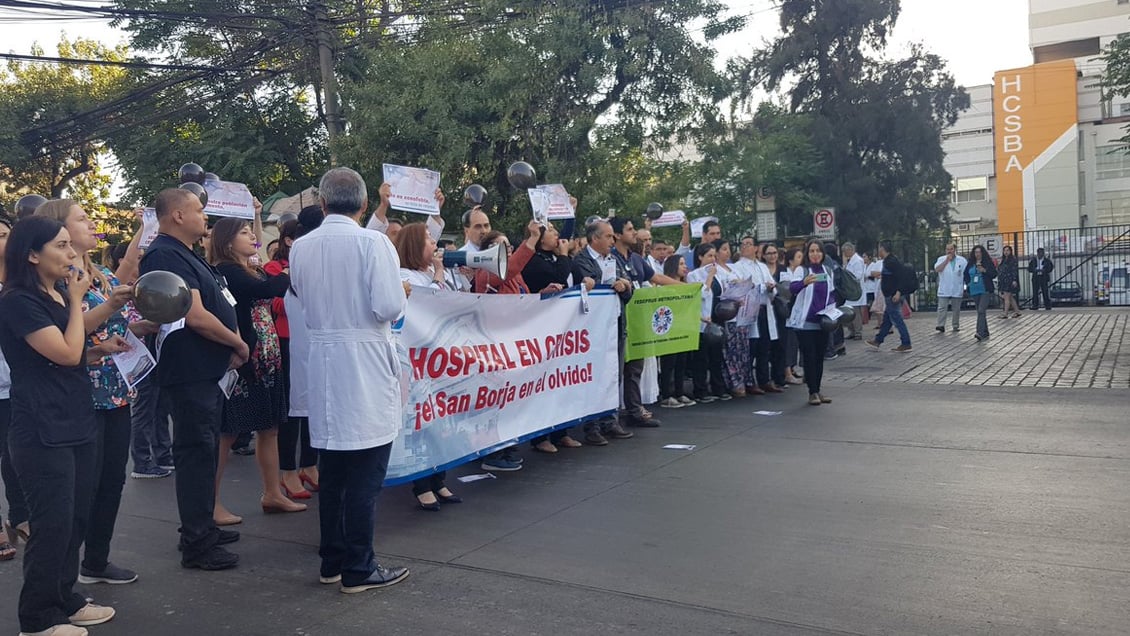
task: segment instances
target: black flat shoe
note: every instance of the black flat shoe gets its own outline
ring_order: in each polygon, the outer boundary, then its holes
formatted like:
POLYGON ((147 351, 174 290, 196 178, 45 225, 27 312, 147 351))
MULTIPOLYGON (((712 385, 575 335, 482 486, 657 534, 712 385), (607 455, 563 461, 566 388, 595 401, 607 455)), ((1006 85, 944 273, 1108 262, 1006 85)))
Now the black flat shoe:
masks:
POLYGON ((437 493, 437 498, 439 502, 447 504, 458 504, 464 501, 457 495, 453 494, 449 496, 444 496, 437 493))
POLYGON ((440 503, 438 500, 430 503, 426 503, 422 501, 417 498, 418 507, 422 510, 433 512, 437 512, 440 511, 440 503))

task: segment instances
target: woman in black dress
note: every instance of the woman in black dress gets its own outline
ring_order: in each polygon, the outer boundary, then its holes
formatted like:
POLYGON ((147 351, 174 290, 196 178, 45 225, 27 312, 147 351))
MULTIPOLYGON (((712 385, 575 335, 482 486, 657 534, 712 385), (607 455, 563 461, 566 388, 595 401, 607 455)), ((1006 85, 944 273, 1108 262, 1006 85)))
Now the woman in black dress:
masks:
MULTIPOLYGON (((12 372, 9 452, 27 501, 31 533, 24 559, 24 579, 18 609, 21 630, 26 633, 47 632, 59 636, 85 636, 84 626, 103 623, 115 616, 112 608, 94 605, 73 590, 79 567, 78 552, 84 538, 97 476, 97 422, 94 411, 91 385, 86 368, 86 336, 82 300, 89 287, 89 274, 75 266, 77 256, 65 226, 52 218, 27 217, 14 227, 6 247, 4 288, 0 295, 0 345, 12 372)), ((129 300, 127 287, 85 316, 96 326, 129 300)))
POLYGON ((289 273, 285 271, 276 276, 268 276, 263 270, 250 266, 250 259, 257 254, 256 238, 249 222, 234 218, 223 218, 214 225, 210 239, 210 257, 217 270, 223 275, 234 298, 240 334, 251 351, 250 361, 238 369, 238 379, 224 408, 216 483, 216 499, 214 517, 217 525, 231 525, 243 521, 224 507, 219 497, 222 476, 232 444, 240 434, 254 431, 257 437, 256 456, 263 483, 262 510, 268 513, 305 511, 307 507, 286 497, 282 491, 279 479, 278 427, 288 417, 286 387, 283 380, 281 350, 270 308, 270 300, 284 296, 290 284, 289 273))
POLYGON ((1003 312, 1000 318, 1007 319, 1011 310, 1012 317, 1016 318, 1020 317, 1017 299, 1019 292, 1019 276, 1018 261, 1011 245, 1004 245, 1003 254, 998 267, 998 290, 1002 296, 1002 304, 1003 312))

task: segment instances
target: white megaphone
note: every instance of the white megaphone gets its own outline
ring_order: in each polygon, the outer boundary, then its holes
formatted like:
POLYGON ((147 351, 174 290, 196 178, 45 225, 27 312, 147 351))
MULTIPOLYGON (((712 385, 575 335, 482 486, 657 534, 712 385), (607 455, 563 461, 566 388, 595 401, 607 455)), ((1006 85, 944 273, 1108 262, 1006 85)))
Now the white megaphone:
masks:
POLYGON ((481 251, 445 251, 443 255, 443 267, 467 267, 475 269, 485 269, 502 279, 506 278, 508 252, 504 243, 498 243, 493 246, 481 251))

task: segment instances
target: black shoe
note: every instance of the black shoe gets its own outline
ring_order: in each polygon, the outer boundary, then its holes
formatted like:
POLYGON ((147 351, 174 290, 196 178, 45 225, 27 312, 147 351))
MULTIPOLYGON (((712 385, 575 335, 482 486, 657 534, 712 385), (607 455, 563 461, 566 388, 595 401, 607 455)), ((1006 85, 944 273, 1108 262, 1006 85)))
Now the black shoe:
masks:
POLYGON ((436 492, 436 496, 439 502, 447 504, 458 504, 464 501, 457 495, 453 494, 449 496, 444 496, 436 492))
POLYGON ((945 331, 945 327, 943 326, 938 326, 935 328, 937 332, 942 333, 946 332, 945 331))
POLYGON ((381 566, 377 566, 377 568, 364 580, 355 584, 347 584, 343 581, 340 591, 349 594, 390 586, 400 582, 409 576, 409 570, 405 567, 396 567, 388 568, 381 566))
POLYGON ((192 558, 182 558, 182 567, 189 569, 199 569, 211 571, 229 569, 237 566, 239 561, 239 556, 219 546, 214 546, 199 556, 192 558))
MULTIPOLYGON (((228 530, 217 528, 218 535, 217 536, 217 540, 215 545, 225 545, 237 542, 240 540, 240 534, 238 531, 228 530)), ((183 545, 178 543, 177 550, 183 552, 183 545)))

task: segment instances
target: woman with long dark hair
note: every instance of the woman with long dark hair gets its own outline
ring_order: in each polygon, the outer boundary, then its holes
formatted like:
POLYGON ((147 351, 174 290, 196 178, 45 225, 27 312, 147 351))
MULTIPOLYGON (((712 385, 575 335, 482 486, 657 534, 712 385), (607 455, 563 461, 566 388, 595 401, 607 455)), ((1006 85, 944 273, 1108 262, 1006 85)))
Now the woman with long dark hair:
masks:
POLYGON ((692 372, 695 400, 700 403, 708 403, 718 400, 726 400, 733 399, 726 384, 724 364, 725 335, 723 326, 713 322, 713 309, 721 297, 724 287, 717 277, 716 250, 712 244, 706 243, 698 245, 693 253, 694 260, 701 265, 687 274, 687 281, 703 283, 703 309, 701 318, 702 322, 699 348, 692 357, 692 372))
POLYGON ((830 334, 822 328, 820 312, 834 304, 832 268, 824 265, 825 252, 822 242, 814 239, 807 242, 804 249, 804 265, 799 268, 800 277, 795 270, 790 288, 795 299, 794 306, 787 325, 796 330, 800 352, 803 358, 804 376, 809 392, 809 406, 830 403, 831 399, 822 395, 821 386, 825 356, 830 334))
MULTIPOLYGON (((9 518, 3 523, 7 541, 0 541, 0 561, 12 560, 16 555, 16 548, 21 538, 29 537, 26 504, 14 470, 11 465, 7 439, 11 415, 10 395, 11 381, 10 370, 0 350, 0 474, 2 478, 9 510, 9 518)), ((4 257, 6 246, 12 227, 12 221, 4 215, 0 215, 0 292, 4 278, 4 257)))
POLYGON ((782 272, 779 266, 778 249, 774 243, 763 243, 760 250, 761 254, 760 263, 767 275, 763 284, 766 288, 762 293, 763 305, 758 315, 757 334, 753 338, 756 343, 756 377, 761 389, 768 393, 779 393, 786 386, 785 351, 785 319, 776 314, 773 303, 777 293, 776 286, 781 282, 780 277, 782 272))
MULTIPOLYGON (((659 381, 660 396, 659 406, 665 408, 679 408, 696 404, 686 391, 686 374, 693 352, 681 352, 660 356, 659 381)), ((688 270, 685 260, 681 254, 672 254, 666 258, 663 264, 663 274, 685 284, 688 270)))
MULTIPOLYGON (((311 491, 318 492, 317 452, 311 448, 308 422, 308 418, 288 416, 280 424, 278 430, 278 445, 281 488, 284 494, 294 499, 310 499, 311 491), (296 465, 295 458, 297 449, 299 458, 296 465)), ((283 298, 272 298, 270 302, 282 359, 282 376, 285 393, 289 395, 291 362, 290 347, 290 325, 283 298)), ((272 258, 262 269, 270 276, 289 275, 289 253, 294 241, 298 238, 300 227, 298 219, 284 222, 279 229, 278 247, 272 258)))
POLYGON ((249 222, 234 218, 222 218, 213 226, 210 237, 210 258, 236 300, 235 306, 240 334, 251 352, 249 361, 238 369, 238 379, 224 407, 218 461, 214 518, 217 525, 239 524, 243 519, 229 512, 219 499, 222 477, 232 445, 241 433, 255 432, 257 437, 256 457, 263 484, 261 507, 265 513, 301 512, 308 506, 288 499, 282 491, 279 476, 278 428, 288 417, 286 388, 282 378, 281 350, 270 308, 270 300, 284 296, 290 285, 289 275, 268 276, 265 272, 250 265, 250 258, 257 254, 256 238, 249 222))
POLYGON ((1018 260, 1011 245, 1004 245, 1001 261, 997 266, 998 274, 998 287, 1002 297, 1002 313, 1000 318, 1007 319, 1011 310, 1013 319, 1020 317, 1019 308, 1017 297, 1019 293, 1019 271, 1018 260))
POLYGON ((86 635, 85 626, 103 623, 115 616, 112 608, 93 605, 73 590, 79 570, 78 551, 83 542, 98 475, 98 424, 86 365, 87 323, 93 323, 91 330, 105 322, 111 312, 121 309, 128 295, 116 294, 84 316, 81 303, 90 286, 89 273, 80 266, 66 226, 53 219, 33 215, 21 221, 12 231, 6 248, 4 289, 0 294, 0 346, 12 372, 9 451, 29 508, 30 537, 24 559, 24 578, 18 609, 21 632, 43 632, 63 636, 86 635))
MULTIPOLYGON (((795 369, 800 360, 798 339, 795 330, 786 325, 784 335, 784 354, 785 380, 786 384, 799 385, 804 383, 801 373, 795 369)), ((800 272, 803 261, 803 249, 794 247, 787 250, 783 259, 784 264, 777 281, 788 288, 795 276, 804 277, 800 272)))
POLYGON ((968 258, 968 265, 964 273, 964 278, 970 295, 976 303, 977 317, 977 326, 975 337, 977 341, 987 340, 990 336, 988 327, 987 312, 990 303, 995 291, 993 280, 997 275, 997 269, 992 259, 982 245, 976 245, 972 249, 968 258))

